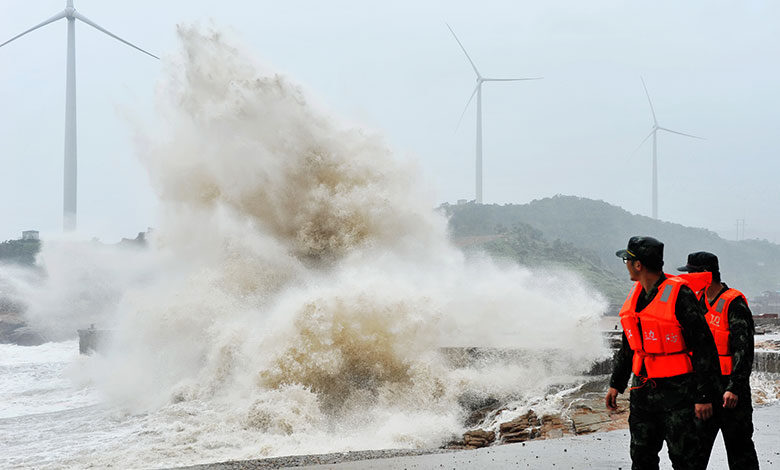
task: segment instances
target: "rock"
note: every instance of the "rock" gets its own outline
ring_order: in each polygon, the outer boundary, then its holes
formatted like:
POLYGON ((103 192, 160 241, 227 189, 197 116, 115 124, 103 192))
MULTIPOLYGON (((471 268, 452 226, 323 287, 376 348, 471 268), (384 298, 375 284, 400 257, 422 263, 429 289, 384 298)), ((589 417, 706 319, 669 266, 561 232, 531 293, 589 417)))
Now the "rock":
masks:
POLYGON ((572 417, 575 434, 582 434, 589 433, 600 430, 604 426, 612 422, 607 413, 595 413, 593 414, 579 414, 572 417))
POLYGON ((559 437, 563 435, 565 430, 569 431, 569 425, 563 421, 562 417, 555 415, 544 415, 541 420, 540 434, 543 436, 548 438, 559 437))
POLYGON ((463 441, 466 447, 467 448, 471 447, 475 448, 486 447, 495 440, 495 433, 492 431, 488 431, 480 429, 479 429, 466 432, 463 437, 463 441))
POLYGON ((501 434, 513 432, 542 424, 533 410, 529 410, 527 413, 512 420, 501 424, 499 429, 501 434))
POLYGON ((529 410, 527 413, 512 420, 501 424, 499 428, 502 441, 506 443, 521 442, 543 436, 540 426, 544 424, 544 419, 540 420, 533 410, 529 410))
POLYGON ((0 343, 9 343, 24 346, 35 346, 47 342, 47 339, 37 331, 28 326, 19 314, 10 312, 2 312, 0 315, 0 343))
POLYGON ((502 440, 506 443, 523 442, 532 438, 533 437, 533 433, 531 429, 522 430, 513 432, 502 433, 501 436, 502 440))
POLYGON ((23 326, 12 331, 8 336, 11 343, 22 346, 36 346, 47 342, 46 338, 38 332, 27 326, 23 326))
POLYGON ((555 428, 557 429, 551 429, 546 433, 544 434, 545 438, 551 439, 555 439, 560 438, 564 436, 564 430, 559 428, 555 428))
POLYGON ((465 424, 467 427, 471 427, 479 425, 490 414, 500 412, 501 410, 500 408, 496 409, 499 403, 496 399, 490 399, 493 401, 487 401, 487 404, 477 409, 473 410, 467 419, 465 424))

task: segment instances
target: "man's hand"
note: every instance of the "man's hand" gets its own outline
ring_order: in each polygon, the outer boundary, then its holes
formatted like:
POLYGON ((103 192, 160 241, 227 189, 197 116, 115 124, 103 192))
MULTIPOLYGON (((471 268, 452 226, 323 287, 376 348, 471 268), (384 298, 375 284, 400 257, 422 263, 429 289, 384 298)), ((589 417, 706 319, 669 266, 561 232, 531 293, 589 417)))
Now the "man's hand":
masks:
POLYGON ((613 411, 617 409, 617 396, 619 393, 617 389, 610 387, 607 392, 605 398, 605 402, 606 406, 609 410, 613 410, 613 411))
POLYGON ((726 391, 723 396, 723 408, 735 408, 738 402, 738 396, 730 391, 726 391))
POLYGON ((713 412, 711 403, 701 404, 697 403, 695 406, 695 417, 703 421, 707 420, 711 417, 713 412))

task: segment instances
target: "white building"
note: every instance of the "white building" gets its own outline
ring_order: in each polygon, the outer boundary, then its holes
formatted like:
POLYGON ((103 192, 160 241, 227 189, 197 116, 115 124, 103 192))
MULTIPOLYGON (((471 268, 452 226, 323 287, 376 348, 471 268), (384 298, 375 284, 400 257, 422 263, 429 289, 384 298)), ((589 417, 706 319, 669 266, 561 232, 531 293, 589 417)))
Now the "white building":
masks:
POLYGON ((35 241, 39 240, 39 232, 34 230, 30 230, 26 231, 22 231, 22 241, 35 240, 35 241))

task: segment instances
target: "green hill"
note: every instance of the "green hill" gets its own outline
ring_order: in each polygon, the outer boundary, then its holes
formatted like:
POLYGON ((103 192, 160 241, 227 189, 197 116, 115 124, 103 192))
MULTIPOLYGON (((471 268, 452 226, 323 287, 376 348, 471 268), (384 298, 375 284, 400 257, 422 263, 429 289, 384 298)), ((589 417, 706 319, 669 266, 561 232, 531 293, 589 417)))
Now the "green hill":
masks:
MULTIPOLYGON (((724 280, 751 296, 755 296, 766 290, 780 290, 780 246, 764 240, 729 241, 722 238, 712 231, 657 220, 644 216, 632 214, 622 208, 600 201, 570 196, 556 196, 521 205, 479 205, 473 204, 445 205, 441 208, 448 214, 451 234, 454 239, 491 235, 509 231, 520 223, 538 231, 542 240, 548 245, 571 246, 563 252, 571 252, 613 275, 619 288, 627 282, 625 267, 615 256, 615 251, 624 248, 629 238, 634 235, 650 235, 665 243, 665 270, 673 274, 678 266, 683 265, 689 252, 705 250, 718 255, 724 280)), ((562 263, 572 265, 573 269, 583 272, 583 264, 570 258, 562 263)), ((544 257, 544 250, 537 251, 538 245, 528 244, 525 249, 536 252, 536 256, 544 257)), ((501 250, 489 247, 492 253, 501 250)), ((604 291, 612 300, 614 295, 604 291)), ((514 256, 520 262, 522 256, 514 256)))

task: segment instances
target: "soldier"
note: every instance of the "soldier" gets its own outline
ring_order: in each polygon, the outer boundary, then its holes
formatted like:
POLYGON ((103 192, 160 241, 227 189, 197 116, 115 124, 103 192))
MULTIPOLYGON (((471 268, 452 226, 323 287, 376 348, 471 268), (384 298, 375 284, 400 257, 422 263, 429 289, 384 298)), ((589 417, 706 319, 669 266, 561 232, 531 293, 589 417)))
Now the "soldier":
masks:
POLYGON ((753 431, 751 393, 749 380, 754 356, 754 325, 751 312, 744 295, 721 281, 718 257, 710 252, 696 252, 688 255, 687 264, 677 270, 692 273, 705 272, 712 273, 712 283, 698 293, 701 305, 707 310, 706 318, 714 337, 719 358, 721 374, 720 383, 721 400, 718 396, 713 404, 713 419, 703 423, 697 423, 702 437, 702 458, 705 467, 709 459, 714 441, 720 429, 722 433, 730 469, 746 470, 759 468, 755 447, 752 439, 753 431))
POLYGON ((694 293, 681 278, 668 277, 662 272, 663 260, 663 243, 651 237, 631 237, 626 250, 617 251, 616 255, 624 260, 631 279, 636 282, 620 311, 621 323, 623 327, 622 344, 616 355, 609 388, 605 397, 607 409, 617 409, 617 395, 625 390, 630 374, 634 374, 631 390, 629 424, 631 436, 630 450, 633 469, 658 469, 659 461, 658 453, 666 441, 670 459, 675 469, 695 469, 701 466, 696 457, 700 452, 695 420, 708 420, 712 414, 712 401, 717 392, 718 359, 712 335, 704 319, 704 311, 694 293))

